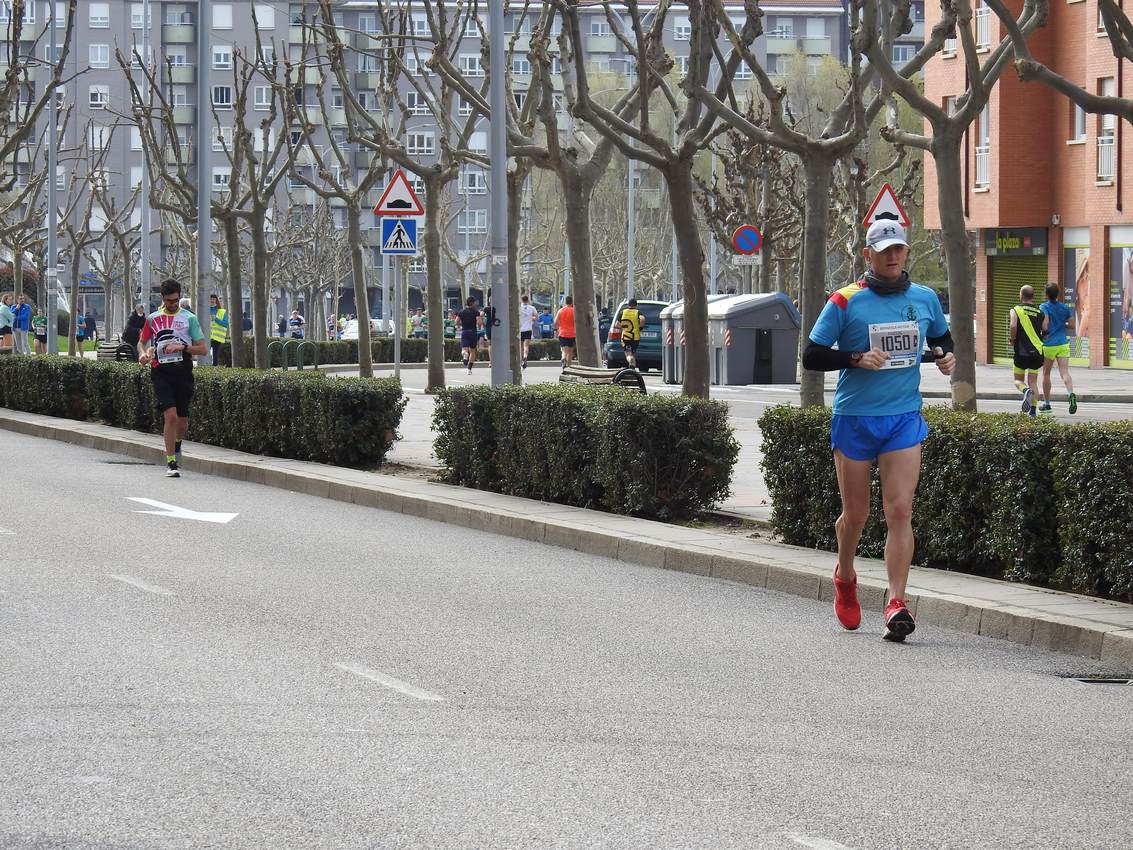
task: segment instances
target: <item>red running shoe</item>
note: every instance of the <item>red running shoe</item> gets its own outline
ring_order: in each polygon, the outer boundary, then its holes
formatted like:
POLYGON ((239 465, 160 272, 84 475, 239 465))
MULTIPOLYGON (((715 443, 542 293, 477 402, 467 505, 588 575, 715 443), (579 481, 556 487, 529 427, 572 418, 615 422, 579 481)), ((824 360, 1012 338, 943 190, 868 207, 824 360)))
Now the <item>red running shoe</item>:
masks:
POLYGON ((856 577, 849 581, 838 578, 836 565, 834 575, 835 599, 835 610, 838 620, 846 630, 855 630, 859 628, 861 621, 861 609, 856 590, 856 577))
POLYGON ((905 599, 895 597, 890 599, 885 609, 885 631, 882 638, 890 641, 899 642, 904 641, 906 637, 915 630, 914 619, 908 610, 905 599))

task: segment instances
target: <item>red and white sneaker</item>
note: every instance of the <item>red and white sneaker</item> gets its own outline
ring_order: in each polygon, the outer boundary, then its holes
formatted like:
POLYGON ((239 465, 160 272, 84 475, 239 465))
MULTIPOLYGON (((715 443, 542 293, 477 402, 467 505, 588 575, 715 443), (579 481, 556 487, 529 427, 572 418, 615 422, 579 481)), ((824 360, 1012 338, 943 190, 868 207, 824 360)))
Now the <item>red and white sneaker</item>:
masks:
POLYGON ((861 609, 856 590, 856 576, 849 581, 838 578, 836 565, 833 579, 835 590, 835 610, 837 618, 844 628, 848 630, 857 630, 861 623, 861 609))
POLYGON ((906 601, 902 598, 895 597, 890 599, 885 609, 885 631, 883 635, 883 639, 896 642, 904 641, 906 637, 915 630, 915 622, 907 607, 906 601))

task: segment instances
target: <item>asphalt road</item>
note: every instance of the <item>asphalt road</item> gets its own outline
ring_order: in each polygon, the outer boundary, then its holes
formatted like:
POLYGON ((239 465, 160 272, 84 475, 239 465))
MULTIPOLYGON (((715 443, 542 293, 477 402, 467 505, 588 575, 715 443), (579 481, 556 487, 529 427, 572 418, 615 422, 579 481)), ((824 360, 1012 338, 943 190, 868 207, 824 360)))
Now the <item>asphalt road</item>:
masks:
POLYGON ((1059 673, 1091 671, 1091 663, 925 627, 903 646, 882 642, 877 611, 857 634, 840 631, 827 605, 715 580, 639 567, 418 519, 193 473, 168 481, 158 466, 0 431, 4 501, 0 527, 0 848, 772 848, 821 850, 915 848, 1115 848, 1133 847, 1133 687, 1067 682, 1059 673), (131 498, 238 516, 224 524, 136 512, 156 509, 131 498))

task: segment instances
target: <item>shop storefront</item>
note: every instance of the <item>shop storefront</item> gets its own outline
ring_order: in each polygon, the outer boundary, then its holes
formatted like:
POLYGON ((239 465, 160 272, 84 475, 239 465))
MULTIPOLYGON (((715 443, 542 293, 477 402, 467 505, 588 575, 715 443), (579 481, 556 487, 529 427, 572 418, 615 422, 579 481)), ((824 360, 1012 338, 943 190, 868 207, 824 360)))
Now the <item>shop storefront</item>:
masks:
POLYGON ((992 362, 1010 364, 1013 358, 1008 335, 1009 312, 1018 303, 1019 289, 1025 285, 1031 285, 1035 290, 1036 300, 1041 300, 1048 280, 1047 231, 1042 228, 997 228, 982 231, 985 255, 988 259, 989 326, 992 362))
MULTIPOLYGON (((1070 365, 1089 366, 1090 340, 1089 314, 1091 269, 1090 256, 1090 231, 1088 227, 1074 227, 1063 229, 1063 270, 1061 284, 1063 291, 1063 300, 1072 311, 1072 317, 1067 327, 1071 356, 1070 365)), ((1100 274, 1094 274, 1095 279, 1100 278, 1100 274)))
POLYGON ((1116 367, 1133 369, 1133 226, 1110 226, 1108 230, 1109 261, 1107 275, 1107 337, 1109 365, 1116 367))

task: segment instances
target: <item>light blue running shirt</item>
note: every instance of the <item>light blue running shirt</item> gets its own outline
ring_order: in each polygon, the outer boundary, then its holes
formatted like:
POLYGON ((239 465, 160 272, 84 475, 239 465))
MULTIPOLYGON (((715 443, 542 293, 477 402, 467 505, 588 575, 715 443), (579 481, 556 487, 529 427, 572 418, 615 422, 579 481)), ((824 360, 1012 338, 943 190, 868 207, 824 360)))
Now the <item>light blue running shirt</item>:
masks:
POLYGON ((890 367, 877 371, 850 367, 839 372, 832 412, 837 415, 862 416, 889 416, 920 410, 923 404, 920 392, 920 361, 928 337, 943 337, 949 329, 938 297, 931 288, 912 283, 906 291, 889 295, 879 295, 859 282, 835 292, 825 305, 810 334, 810 341, 830 348, 836 344, 840 351, 868 351, 874 346, 890 352, 890 367))

